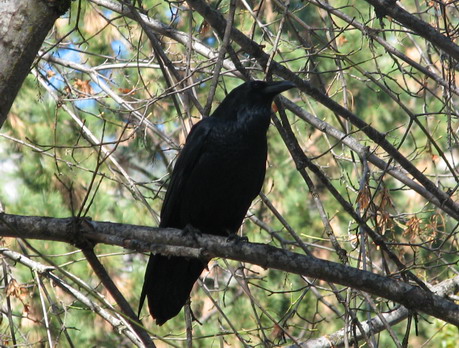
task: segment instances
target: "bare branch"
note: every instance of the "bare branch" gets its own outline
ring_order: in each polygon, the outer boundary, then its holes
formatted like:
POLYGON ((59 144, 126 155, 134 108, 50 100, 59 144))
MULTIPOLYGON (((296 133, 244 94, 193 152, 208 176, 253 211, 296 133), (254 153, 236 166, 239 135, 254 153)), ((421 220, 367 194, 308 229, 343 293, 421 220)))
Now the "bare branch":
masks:
POLYGON ((459 47, 448 37, 441 34, 434 28, 426 22, 411 14, 396 4, 396 0, 365 0, 374 7, 377 14, 380 17, 387 15, 395 19, 406 27, 411 29, 415 32, 423 37, 434 45, 440 48, 447 54, 459 61, 459 47))
MULTIPOLYGON (((386 329, 386 323, 393 326, 407 318, 408 316, 413 315, 413 312, 401 305, 400 307, 389 312, 382 313, 381 316, 377 316, 367 321, 361 323, 367 335, 368 334, 373 334, 373 335, 386 329)), ((298 346, 290 346, 289 348, 299 347, 304 348, 325 348, 340 347, 344 345, 344 339, 347 335, 344 329, 342 329, 331 334, 304 342, 298 346)), ((436 285, 431 288, 432 292, 439 296, 444 297, 456 293, 459 288, 459 276, 454 277, 456 278, 446 280, 436 285)), ((360 331, 356 336, 352 337, 357 340, 362 339, 363 335, 360 331)))
POLYGON ((0 248, 0 253, 13 261, 21 263, 32 270, 36 270, 39 274, 52 280, 56 286, 57 286, 91 309, 95 313, 111 324, 115 331, 123 334, 130 339, 132 343, 139 347, 144 347, 139 339, 131 330, 125 321, 115 317, 102 307, 78 290, 71 286, 62 279, 61 279, 53 273, 54 267, 41 264, 21 254, 5 248, 0 248))
POLYGON ((196 236, 185 236, 180 230, 91 221, 91 231, 80 231, 79 235, 74 234, 71 227, 72 219, 62 219, 43 217, 37 217, 3 214, 1 218, 0 235, 10 237, 49 240, 71 243, 85 238, 92 242, 116 245, 135 250, 158 252, 162 254, 192 257, 204 257, 208 258, 221 257, 259 265, 264 268, 271 268, 321 279, 353 288, 400 303, 408 308, 428 314, 455 325, 459 325, 459 306, 441 297, 409 284, 376 274, 336 263, 279 249, 268 245, 252 243, 239 243, 229 242, 226 238, 209 235, 196 236))

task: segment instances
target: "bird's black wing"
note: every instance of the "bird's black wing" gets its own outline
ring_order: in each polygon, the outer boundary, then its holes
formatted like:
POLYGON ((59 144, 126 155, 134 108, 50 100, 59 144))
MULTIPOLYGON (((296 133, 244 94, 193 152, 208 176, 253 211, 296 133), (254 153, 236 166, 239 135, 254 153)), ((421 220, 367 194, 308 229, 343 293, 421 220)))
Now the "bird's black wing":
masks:
POLYGON ((180 205, 182 201, 182 195, 193 170, 203 153, 203 149, 206 143, 206 139, 211 131, 213 120, 210 118, 206 118, 193 126, 187 138, 186 143, 179 156, 176 162, 165 198, 162 206, 160 227, 167 227, 184 228, 183 224, 180 220, 180 205))
MULTIPOLYGON (((204 119, 193 126, 187 138, 186 144, 179 155, 175 165, 162 207, 161 216, 160 227, 168 227, 183 228, 185 227, 180 220, 180 205, 182 201, 182 195, 186 186, 191 173, 201 157, 208 136, 212 128, 212 120, 208 119, 204 119)), ((139 314, 148 293, 152 293, 149 297, 156 297, 153 295, 161 294, 162 290, 161 286, 166 286, 167 282, 162 282, 166 285, 156 284, 161 282, 157 280, 154 284, 154 273, 159 268, 154 264, 166 260, 166 270, 171 263, 174 266, 177 262, 176 258, 172 261, 167 258, 160 255, 150 255, 139 303, 139 314)), ((198 277, 204 267, 201 261, 194 273, 197 273, 196 278, 198 277)), ((191 288, 185 291, 185 300, 188 295, 191 288)), ((183 306, 183 303, 179 303, 178 310, 183 306)), ((197 280, 192 278, 191 285, 197 280)), ((178 313, 171 315, 165 315, 169 318, 178 313)), ((170 297, 174 297, 169 293, 165 293, 170 297)), ((157 320, 160 314, 156 314, 157 320)), ((178 257, 178 262, 182 259, 178 257)))

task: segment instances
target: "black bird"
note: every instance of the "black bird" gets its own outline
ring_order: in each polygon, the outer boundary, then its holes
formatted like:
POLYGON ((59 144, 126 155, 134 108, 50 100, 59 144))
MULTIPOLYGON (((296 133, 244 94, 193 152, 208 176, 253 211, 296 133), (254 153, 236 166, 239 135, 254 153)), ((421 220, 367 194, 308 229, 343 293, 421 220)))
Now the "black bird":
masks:
MULTIPOLYGON (((266 170, 267 148, 267 131, 270 121, 272 101, 276 95, 296 86, 288 81, 275 82, 249 81, 231 91, 210 117, 205 118, 193 126, 187 138, 186 143, 176 162, 162 208, 160 226, 181 229, 192 228, 204 233, 222 236, 230 236, 236 234, 252 201, 261 190, 266 170)), ((155 254, 150 256, 146 271, 140 302, 139 313, 147 296, 150 313, 160 326, 179 313, 189 296, 193 285, 207 264, 204 260, 155 254)))

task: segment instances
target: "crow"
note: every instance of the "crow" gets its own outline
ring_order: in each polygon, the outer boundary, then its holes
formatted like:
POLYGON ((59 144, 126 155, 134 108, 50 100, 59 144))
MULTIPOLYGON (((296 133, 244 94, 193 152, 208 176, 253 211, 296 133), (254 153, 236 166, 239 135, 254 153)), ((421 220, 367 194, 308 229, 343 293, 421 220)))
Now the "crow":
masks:
MULTIPOLYGON (((296 86, 289 81, 273 82, 249 81, 232 90, 215 110, 211 116, 203 119, 192 127, 185 144, 176 162, 165 197, 161 212, 160 227, 181 229, 221 236, 235 236, 254 198, 259 194, 265 177, 267 154, 267 132, 270 122, 272 101, 276 95, 296 86)), ((151 254, 146 270, 140 301, 139 313, 147 296, 150 313, 160 326, 178 314, 189 297, 193 285, 207 265, 208 260, 151 254)))

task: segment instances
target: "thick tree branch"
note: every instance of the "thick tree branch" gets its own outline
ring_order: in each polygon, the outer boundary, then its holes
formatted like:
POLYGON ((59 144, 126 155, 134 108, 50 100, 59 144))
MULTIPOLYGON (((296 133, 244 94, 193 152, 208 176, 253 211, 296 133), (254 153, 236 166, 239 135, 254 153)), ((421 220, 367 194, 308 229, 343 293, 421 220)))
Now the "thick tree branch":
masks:
POLYGON ((0 235, 10 237, 51 240, 69 243, 74 243, 84 238, 92 242, 116 245, 136 250, 159 252, 163 254, 198 257, 222 257, 258 265, 267 268, 271 268, 315 278, 347 286, 379 296, 401 304, 410 309, 428 314, 452 324, 459 326, 459 306, 448 300, 409 284, 376 274, 346 266, 337 263, 295 253, 263 244, 230 242, 225 238, 208 235, 196 236, 185 235, 179 230, 148 227, 106 222, 90 222, 90 228, 82 229, 77 236, 72 228, 72 218, 62 219, 43 217, 2 214, 0 218, 0 235))
POLYGON ((67 11, 70 5, 70 0, 61 1, 29 0, 24 0, 18 1, 9 0, 0 2, 0 52, 0 128, 6 119, 7 115, 14 100, 23 82, 30 70, 30 67, 39 49, 47 34, 52 27, 56 19, 67 11))

